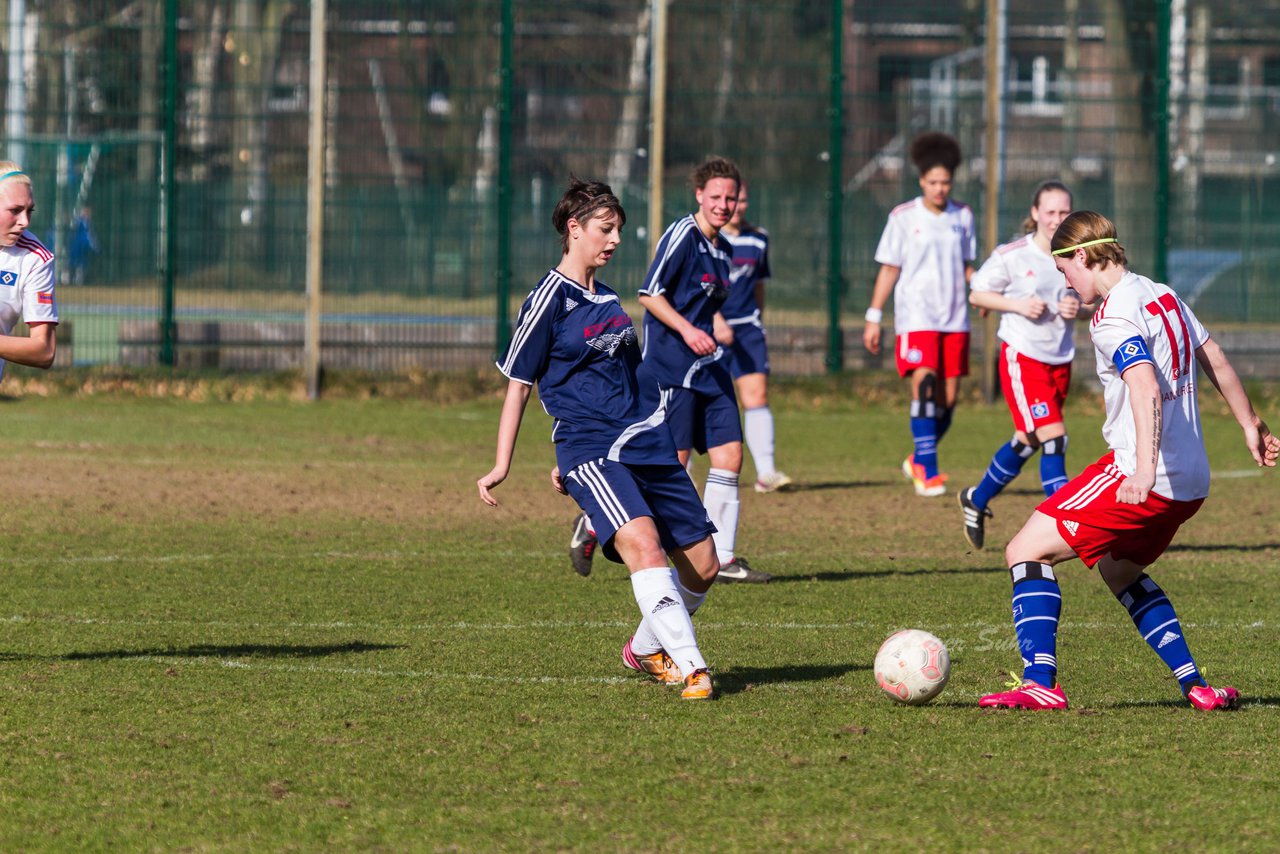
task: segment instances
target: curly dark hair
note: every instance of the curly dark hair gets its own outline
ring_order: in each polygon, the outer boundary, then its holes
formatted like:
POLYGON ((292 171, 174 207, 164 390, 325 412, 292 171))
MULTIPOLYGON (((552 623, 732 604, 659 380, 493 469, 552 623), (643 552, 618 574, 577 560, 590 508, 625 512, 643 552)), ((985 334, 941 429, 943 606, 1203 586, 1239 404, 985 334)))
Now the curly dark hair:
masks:
POLYGON ((717 156, 711 156, 693 170, 691 177, 694 189, 703 189, 709 181, 718 178, 725 178, 730 179, 740 186, 742 182, 741 176, 737 167, 731 160, 717 156))
POLYGON ((919 173, 923 175, 933 168, 940 166, 953 174, 958 167, 962 158, 960 146, 954 138, 942 132, 927 132, 915 137, 910 146, 910 156, 919 173))

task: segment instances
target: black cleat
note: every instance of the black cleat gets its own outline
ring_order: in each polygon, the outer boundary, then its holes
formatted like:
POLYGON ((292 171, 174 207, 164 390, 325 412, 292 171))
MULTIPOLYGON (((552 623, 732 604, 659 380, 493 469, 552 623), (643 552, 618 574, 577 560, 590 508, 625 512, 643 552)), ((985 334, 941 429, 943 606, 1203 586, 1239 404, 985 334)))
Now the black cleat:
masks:
POLYGON ((774 577, 770 574, 752 569, 744 558, 739 556, 727 564, 721 566, 716 581, 722 583, 754 583, 761 584, 769 582, 774 577))
POLYGON ((588 577, 592 570, 592 561, 598 542, 594 532, 590 530, 588 517, 581 511, 575 520, 570 543, 569 554, 574 571, 582 577, 588 577))
POLYGON ((967 540, 975 549, 982 550, 984 546, 986 518, 993 518, 993 512, 988 508, 979 508, 972 500, 972 495, 977 487, 970 487, 960 491, 957 495, 958 503, 964 514, 965 534, 967 540))

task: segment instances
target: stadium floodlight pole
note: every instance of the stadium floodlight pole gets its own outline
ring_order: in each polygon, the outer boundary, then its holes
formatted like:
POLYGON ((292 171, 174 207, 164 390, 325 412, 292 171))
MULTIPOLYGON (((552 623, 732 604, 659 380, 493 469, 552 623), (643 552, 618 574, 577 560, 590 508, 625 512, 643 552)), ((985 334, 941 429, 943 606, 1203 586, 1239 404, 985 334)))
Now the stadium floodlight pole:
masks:
POLYGON ((162 293, 159 360, 162 365, 173 367, 176 363, 175 287, 176 231, 177 224, 175 167, 178 99, 178 0, 166 0, 164 10, 164 59, 165 73, 163 87, 163 128, 161 144, 161 236, 159 261, 162 293))
POLYGON ((650 257, 656 254, 657 244, 663 232, 663 184, 664 180, 667 48, 667 7, 669 0, 651 0, 652 6, 651 23, 651 68, 650 108, 651 116, 649 146, 649 201, 648 224, 649 252, 650 257))
MULTIPOLYGON (((985 71, 986 81, 985 116, 984 252, 991 252, 999 242, 999 209, 1003 178, 1004 132, 1004 103, 1006 80, 1006 50, 1007 0, 986 0, 985 53, 985 71)), ((989 404, 995 401, 997 393, 997 313, 989 312, 984 320, 982 389, 985 401, 989 404)))
POLYGON ((325 184, 325 112, 327 88, 327 0, 311 0, 310 29, 310 55, 308 127, 307 238, 303 366, 308 398, 316 401, 321 394, 322 374, 321 345, 321 304, 323 284, 325 184))
POLYGON ((506 347, 510 334, 509 314, 511 271, 511 203, 512 189, 511 166, 512 153, 513 67, 514 15, 513 0, 502 0, 501 13, 499 114, 498 135, 497 217, 497 302, 495 359, 499 358, 506 347))
POLYGON ((833 17, 830 78, 829 131, 828 242, 828 341, 827 368, 829 373, 839 373, 843 368, 843 335, 840 323, 840 300, 842 288, 843 206, 843 157, 844 135, 843 86, 843 0, 832 0, 832 13, 833 17))

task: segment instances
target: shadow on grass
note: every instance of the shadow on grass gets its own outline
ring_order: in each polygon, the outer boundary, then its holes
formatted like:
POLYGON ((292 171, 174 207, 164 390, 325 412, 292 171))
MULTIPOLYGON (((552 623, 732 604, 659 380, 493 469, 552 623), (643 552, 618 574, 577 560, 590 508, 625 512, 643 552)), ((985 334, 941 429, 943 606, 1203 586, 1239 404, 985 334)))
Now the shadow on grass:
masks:
POLYGON ((794 483, 786 488, 785 492, 802 492, 859 489, 885 486, 883 481, 830 481, 828 482, 800 483, 794 483))
POLYGON ((200 644, 183 647, 170 647, 130 650, 76 651, 59 655, 36 655, 9 653, 0 653, 0 661, 35 660, 50 660, 73 661, 142 658, 205 658, 308 658, 350 653, 372 652, 405 648, 398 644, 375 644, 358 641, 339 644, 307 645, 271 645, 263 644, 207 645, 200 644))
POLYGON ((894 568, 863 570, 832 571, 812 573, 801 575, 775 575, 769 584, 843 581, 894 576, 935 575, 968 575, 975 574, 1008 573, 1008 568, 1001 566, 973 567, 930 569, 898 569, 894 568))
POLYGON ((1235 544, 1175 544, 1168 547, 1165 551, 1172 552, 1184 551, 1189 552, 1228 552, 1232 551, 1247 552, 1267 551, 1280 549, 1280 543, 1264 543, 1262 544, 1243 545, 1235 544))
POLYGON ((778 667, 736 667, 725 670, 714 670, 716 688, 721 695, 741 693, 762 684, 795 682, 820 681, 837 678, 852 671, 866 671, 872 669, 868 664, 839 664, 833 665, 782 666, 778 667))

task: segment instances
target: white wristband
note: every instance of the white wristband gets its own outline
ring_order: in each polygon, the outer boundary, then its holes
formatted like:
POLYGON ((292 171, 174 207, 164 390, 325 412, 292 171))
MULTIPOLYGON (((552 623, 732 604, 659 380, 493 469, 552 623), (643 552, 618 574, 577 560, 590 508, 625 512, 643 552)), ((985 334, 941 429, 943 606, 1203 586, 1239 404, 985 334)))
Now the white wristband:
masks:
POLYGON ((873 307, 869 307, 865 313, 864 320, 869 323, 874 323, 878 324, 882 322, 883 316, 883 310, 873 307))

